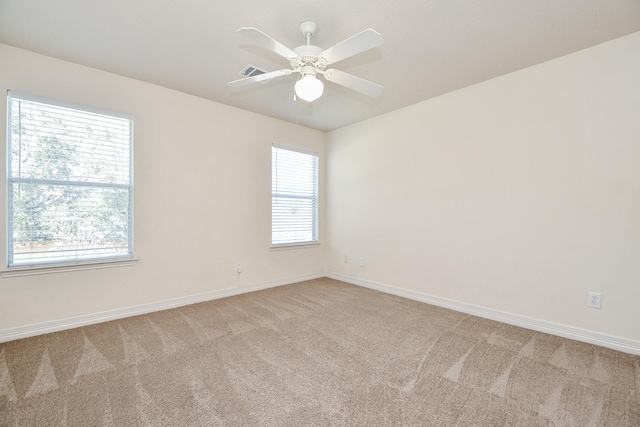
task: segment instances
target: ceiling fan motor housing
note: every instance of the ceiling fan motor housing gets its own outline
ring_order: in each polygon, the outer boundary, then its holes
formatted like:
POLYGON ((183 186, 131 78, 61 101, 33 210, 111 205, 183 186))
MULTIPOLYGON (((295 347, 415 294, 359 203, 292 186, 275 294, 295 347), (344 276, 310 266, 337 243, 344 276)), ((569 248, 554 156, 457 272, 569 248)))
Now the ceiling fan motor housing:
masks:
POLYGON ((307 65, 312 65, 318 70, 323 70, 326 66, 326 62, 321 56, 323 49, 316 46, 310 45, 303 45, 296 48, 292 50, 298 55, 296 58, 292 58, 291 65, 294 69, 298 69, 307 65))

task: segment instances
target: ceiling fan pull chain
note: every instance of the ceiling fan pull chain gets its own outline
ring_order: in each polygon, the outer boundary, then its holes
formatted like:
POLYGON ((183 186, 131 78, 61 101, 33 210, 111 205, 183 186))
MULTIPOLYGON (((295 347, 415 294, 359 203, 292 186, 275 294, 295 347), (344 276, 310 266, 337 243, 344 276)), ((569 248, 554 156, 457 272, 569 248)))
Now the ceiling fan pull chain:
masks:
MULTIPOLYGON (((297 94, 295 89, 295 85, 294 84, 293 91, 293 100, 294 102, 297 101, 297 94)), ((299 81, 302 76, 302 73, 299 73, 296 79, 296 84, 299 81)))

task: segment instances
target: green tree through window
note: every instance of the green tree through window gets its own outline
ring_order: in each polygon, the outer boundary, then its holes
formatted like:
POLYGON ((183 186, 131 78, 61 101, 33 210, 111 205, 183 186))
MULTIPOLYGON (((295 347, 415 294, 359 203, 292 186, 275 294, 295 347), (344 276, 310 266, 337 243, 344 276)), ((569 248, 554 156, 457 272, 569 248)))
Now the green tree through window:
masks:
POLYGON ((23 266, 61 262, 65 263, 99 259, 132 258, 132 118, 118 113, 106 113, 73 107, 23 94, 9 93, 10 154, 8 160, 8 227, 10 239, 8 243, 8 266, 23 266))

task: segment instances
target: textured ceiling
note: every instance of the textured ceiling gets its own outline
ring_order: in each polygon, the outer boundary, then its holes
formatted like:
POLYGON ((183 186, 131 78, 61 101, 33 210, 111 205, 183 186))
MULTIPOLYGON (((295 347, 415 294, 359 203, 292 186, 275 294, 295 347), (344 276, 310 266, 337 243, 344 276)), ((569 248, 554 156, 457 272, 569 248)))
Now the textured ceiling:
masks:
POLYGON ((268 1, 162 0, 0 0, 0 43, 10 45, 164 86, 229 105, 325 131, 334 129, 629 34, 640 30, 640 0, 349 0, 272 0, 268 1), (382 46, 337 63, 334 67, 385 86, 383 97, 372 99, 331 83, 325 83, 325 95, 313 103, 292 100, 295 74, 241 89, 228 87, 227 82, 239 78, 238 73, 245 65, 252 64, 271 71, 288 67, 287 61, 273 53, 253 45, 235 30, 242 26, 256 27, 291 48, 306 43, 298 29, 299 23, 310 20, 318 23, 318 31, 311 44, 327 48, 367 28, 374 28, 385 39, 382 46))

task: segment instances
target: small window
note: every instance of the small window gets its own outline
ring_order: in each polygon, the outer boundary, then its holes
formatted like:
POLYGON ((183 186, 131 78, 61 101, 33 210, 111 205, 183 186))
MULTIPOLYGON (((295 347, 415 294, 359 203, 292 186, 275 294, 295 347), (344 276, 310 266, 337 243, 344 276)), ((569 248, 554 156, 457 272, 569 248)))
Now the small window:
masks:
POLYGON ((133 257, 132 224, 132 149, 133 119, 128 115, 101 111, 65 104, 28 95, 9 92, 8 113, 8 156, 7 250, 9 267, 37 266, 46 264, 117 260, 133 257))
POLYGON ((318 215, 318 154, 304 152, 281 147, 272 146, 272 246, 317 243, 318 215))

